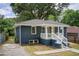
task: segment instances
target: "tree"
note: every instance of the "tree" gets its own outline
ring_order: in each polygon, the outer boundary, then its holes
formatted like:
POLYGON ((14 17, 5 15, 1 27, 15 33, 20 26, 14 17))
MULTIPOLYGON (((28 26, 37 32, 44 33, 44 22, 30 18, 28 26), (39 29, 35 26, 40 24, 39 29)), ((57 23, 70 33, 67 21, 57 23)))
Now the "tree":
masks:
POLYGON ((13 27, 15 23, 15 21, 11 19, 0 19, 0 32, 3 33, 4 32, 9 34, 9 32, 11 29, 12 31, 14 27, 13 27))
POLYGON ((0 19, 3 19, 4 17, 5 16, 0 14, 0 19))
POLYGON ((64 12, 64 16, 62 22, 68 24, 72 26, 79 26, 79 10, 67 10, 64 12))
POLYGON ((52 15, 49 15, 48 18, 49 19, 53 20, 51 19, 55 20, 56 17, 52 15))
MULTIPOLYGON (((12 3, 11 5, 14 12, 18 17, 17 16, 17 21, 22 21, 32 19, 48 19, 48 16, 51 15, 52 15, 56 17, 60 14, 63 9, 64 8, 68 7, 69 3, 57 3, 59 4, 55 3, 12 3)), ((56 19, 56 18, 55 17, 55 19, 56 19)))

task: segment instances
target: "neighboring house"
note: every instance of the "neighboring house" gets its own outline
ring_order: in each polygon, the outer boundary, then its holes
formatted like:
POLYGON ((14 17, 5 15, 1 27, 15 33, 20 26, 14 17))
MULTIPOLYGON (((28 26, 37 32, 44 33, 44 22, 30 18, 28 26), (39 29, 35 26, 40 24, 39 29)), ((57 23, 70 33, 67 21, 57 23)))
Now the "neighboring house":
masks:
POLYGON ((59 48, 60 47, 64 48, 62 47, 67 47, 68 45, 68 41, 66 37, 67 37, 67 27, 70 27, 68 25, 60 23, 50 20, 35 19, 31 20, 30 20, 15 24, 15 28, 16 26, 15 30, 16 34, 15 33, 16 37, 16 42, 20 43, 21 44, 30 44, 34 43, 32 44, 36 43, 40 43, 41 44, 53 46, 59 48))
POLYGON ((5 39, 4 34, 2 33, 0 33, 0 44, 4 43, 5 39))
POLYGON ((67 29, 68 40, 69 39, 68 41, 75 43, 79 43, 79 27, 74 26, 72 26, 68 28, 67 29))

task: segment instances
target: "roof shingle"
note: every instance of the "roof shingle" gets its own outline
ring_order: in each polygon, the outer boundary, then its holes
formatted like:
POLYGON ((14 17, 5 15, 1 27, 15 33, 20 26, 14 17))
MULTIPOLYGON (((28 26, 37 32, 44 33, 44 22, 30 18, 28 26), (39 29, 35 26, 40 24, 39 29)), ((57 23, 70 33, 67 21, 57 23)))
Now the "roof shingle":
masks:
POLYGON ((47 20, 37 19, 32 19, 34 20, 30 20, 22 22, 15 24, 16 25, 22 25, 31 26, 36 25, 37 26, 50 25, 57 25, 68 26, 68 25, 61 23, 51 20, 47 20))

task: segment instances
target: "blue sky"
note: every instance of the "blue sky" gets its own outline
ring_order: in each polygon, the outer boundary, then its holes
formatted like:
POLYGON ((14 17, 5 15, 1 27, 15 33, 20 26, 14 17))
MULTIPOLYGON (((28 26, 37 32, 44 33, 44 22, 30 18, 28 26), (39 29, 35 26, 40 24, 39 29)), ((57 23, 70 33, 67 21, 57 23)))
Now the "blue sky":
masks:
POLYGON ((71 3, 69 7, 70 9, 79 10, 79 3, 73 3, 72 4, 71 3))
MULTIPOLYGON (((12 10, 11 5, 10 7, 10 3, 0 3, 0 14, 5 15, 5 18, 12 18, 16 17, 12 10)), ((79 9, 79 3, 73 3, 68 7, 71 9, 75 9, 75 10, 79 9)))
POLYGON ((5 15, 5 18, 11 18, 15 17, 15 14, 14 14, 10 5, 10 3, 0 3, 0 14, 5 15))

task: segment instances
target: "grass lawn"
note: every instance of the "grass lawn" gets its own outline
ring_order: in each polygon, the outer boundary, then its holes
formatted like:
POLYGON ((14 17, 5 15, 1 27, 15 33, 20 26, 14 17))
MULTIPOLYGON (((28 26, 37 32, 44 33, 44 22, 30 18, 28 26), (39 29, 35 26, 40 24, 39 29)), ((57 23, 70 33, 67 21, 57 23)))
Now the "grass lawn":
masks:
POLYGON ((52 50, 56 49, 45 45, 39 44, 34 44, 36 45, 31 45, 23 46, 25 50, 29 52, 31 55, 35 55, 34 52, 37 51, 43 51, 48 50, 52 50))
POLYGON ((9 38, 5 43, 13 44, 14 42, 14 38, 15 37, 11 36, 9 38))
POLYGON ((64 51, 66 52, 62 52, 50 54, 41 55, 44 56, 79 56, 79 53, 77 53, 69 51, 64 51))
MULTIPOLYGON (((51 50, 55 50, 56 48, 51 47, 44 45, 40 44, 37 44, 33 45, 29 45, 23 46, 25 50, 29 52, 31 55, 35 55, 34 52, 37 51, 42 51, 51 50)), ((79 53, 77 53, 69 51, 65 51, 65 52, 56 53, 50 54, 38 55, 41 56, 79 56, 79 53)), ((79 44, 71 43, 70 42, 70 47, 73 48, 79 49, 79 44)))
POLYGON ((79 44, 74 43, 71 43, 70 42, 69 47, 77 49, 79 49, 79 44))
POLYGON ((0 48, 2 48, 2 45, 0 45, 0 48))
MULTIPOLYGON (((25 50, 31 54, 31 55, 35 55, 34 52, 37 51, 44 51, 49 50, 53 50, 57 49, 49 46, 48 46, 40 44, 37 44, 33 45, 27 45, 23 46, 25 50)), ((49 54, 45 54, 41 56, 79 56, 79 53, 77 53, 69 51, 64 51, 66 52, 55 53, 49 54)), ((79 49, 79 44, 74 43, 70 43, 69 47, 70 46, 72 48, 79 49)), ((5 42, 7 43, 4 44, 9 43, 11 44, 14 43, 14 38, 13 37, 9 37, 9 40, 5 42)), ((1 48, 2 48, 1 44, 0 47, 1 48)), ((40 55, 39 54, 39 56, 40 56, 40 55)))

